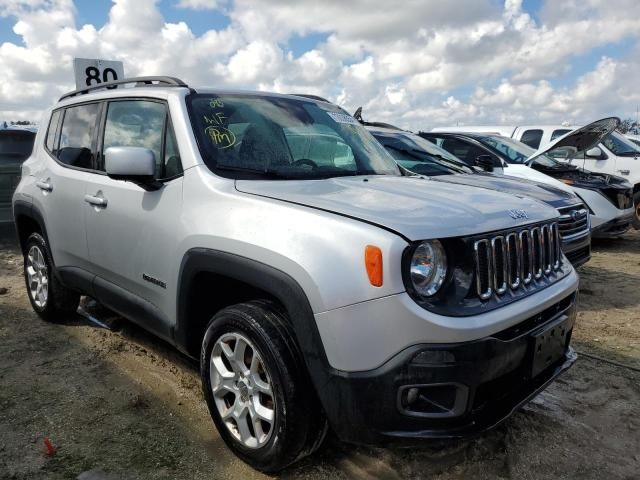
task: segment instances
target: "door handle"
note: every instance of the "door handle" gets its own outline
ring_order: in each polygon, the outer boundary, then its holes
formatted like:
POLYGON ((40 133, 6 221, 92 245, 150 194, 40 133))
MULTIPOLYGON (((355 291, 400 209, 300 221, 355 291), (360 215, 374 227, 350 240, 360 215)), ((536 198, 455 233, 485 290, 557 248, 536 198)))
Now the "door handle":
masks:
POLYGON ((95 196, 89 195, 85 195, 84 200, 88 203, 94 206, 102 208, 106 208, 108 203, 107 199, 95 196))
POLYGON ((50 192, 53 190, 53 186, 49 183, 46 181, 41 180, 36 182, 36 186, 43 191, 50 192))

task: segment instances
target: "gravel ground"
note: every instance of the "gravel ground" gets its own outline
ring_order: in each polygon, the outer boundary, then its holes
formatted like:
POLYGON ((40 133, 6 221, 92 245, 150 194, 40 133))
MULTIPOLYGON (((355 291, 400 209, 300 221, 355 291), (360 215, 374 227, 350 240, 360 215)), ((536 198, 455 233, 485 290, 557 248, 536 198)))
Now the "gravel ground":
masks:
MULTIPOLYGON (((213 427, 200 391, 197 365, 165 344, 126 321, 118 321, 118 331, 101 329, 78 317, 56 324, 45 324, 32 312, 24 288, 21 257, 14 243, 11 230, 0 231, 0 479, 210 479, 214 478, 243 479, 266 478, 239 461, 228 451, 213 427), (44 439, 48 438, 55 452, 47 452, 44 439)), ((640 471, 640 372, 604 360, 640 369, 640 232, 632 232, 618 240, 594 243, 594 259, 581 270, 580 311, 573 341, 578 350, 601 359, 583 355, 573 368, 503 425, 481 437, 437 447, 427 443, 410 449, 355 447, 330 438, 320 452, 282 473, 281 478, 332 479, 338 478, 529 479, 637 479, 640 471)))

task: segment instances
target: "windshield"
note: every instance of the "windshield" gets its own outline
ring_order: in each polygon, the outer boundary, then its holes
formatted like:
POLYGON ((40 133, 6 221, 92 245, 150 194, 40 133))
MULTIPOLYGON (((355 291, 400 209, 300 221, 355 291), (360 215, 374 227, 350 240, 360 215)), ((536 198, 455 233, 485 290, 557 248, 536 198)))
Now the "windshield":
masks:
MULTIPOLYGON (((510 163, 525 164, 528 158, 535 153, 536 150, 520 142, 506 137, 498 136, 480 136, 476 139, 484 144, 493 148, 503 154, 504 158, 510 163)), ((540 155, 535 158, 533 163, 544 167, 551 168, 562 166, 561 163, 545 155, 540 155)))
POLYGON ((617 132, 613 132, 602 141, 606 148, 616 155, 621 156, 636 156, 640 155, 640 148, 628 139, 617 132))
POLYGON ((414 173, 430 176, 463 173, 474 173, 474 171, 455 156, 429 141, 409 132, 386 132, 372 131, 373 135, 387 150, 401 166, 414 173))
POLYGON ((315 179, 342 176, 365 175, 400 175, 400 171, 393 159, 357 121, 338 107, 324 102, 283 97, 240 94, 198 94, 189 97, 191 121, 204 161, 211 170, 222 176, 234 178, 315 179))
POLYGON ((34 141, 35 133, 30 131, 9 130, 0 131, 0 163, 7 163, 22 162, 28 158, 32 151, 34 141))

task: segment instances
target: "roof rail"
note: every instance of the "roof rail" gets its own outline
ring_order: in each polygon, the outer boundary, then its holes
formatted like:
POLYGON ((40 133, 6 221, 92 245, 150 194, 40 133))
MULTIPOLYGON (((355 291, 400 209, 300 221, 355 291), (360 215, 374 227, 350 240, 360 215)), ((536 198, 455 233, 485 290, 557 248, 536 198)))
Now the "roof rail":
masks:
POLYGON ((135 77, 106 82, 69 92, 60 97, 59 101, 79 95, 89 93, 89 92, 101 89, 112 89, 120 85, 135 83, 135 87, 154 86, 165 86, 188 87, 188 85, 178 78, 167 76, 146 76, 142 77, 135 77))
POLYGON ((306 94, 293 93, 288 95, 291 95, 321 101, 328 103, 333 103, 328 100, 320 96, 312 94, 307 94, 306 94))

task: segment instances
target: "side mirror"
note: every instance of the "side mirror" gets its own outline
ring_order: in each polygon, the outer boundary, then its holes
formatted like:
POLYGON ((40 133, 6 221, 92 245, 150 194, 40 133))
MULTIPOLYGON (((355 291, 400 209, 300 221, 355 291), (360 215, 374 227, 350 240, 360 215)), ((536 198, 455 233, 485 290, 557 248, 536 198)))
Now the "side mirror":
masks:
POLYGON ((139 147, 122 147, 109 147, 105 152, 105 171, 109 177, 118 180, 130 181, 137 184, 147 190, 158 190, 162 184, 154 179, 156 165, 154 153, 150 149, 139 147))
POLYGON ((598 147, 593 147, 585 152, 585 158, 601 159, 603 158, 603 154, 602 150, 598 147))
POLYGON ((489 172, 493 172, 495 166, 496 168, 496 163, 492 156, 487 154, 482 154, 484 155, 479 155, 476 159, 476 165, 481 168, 485 171, 489 172))

